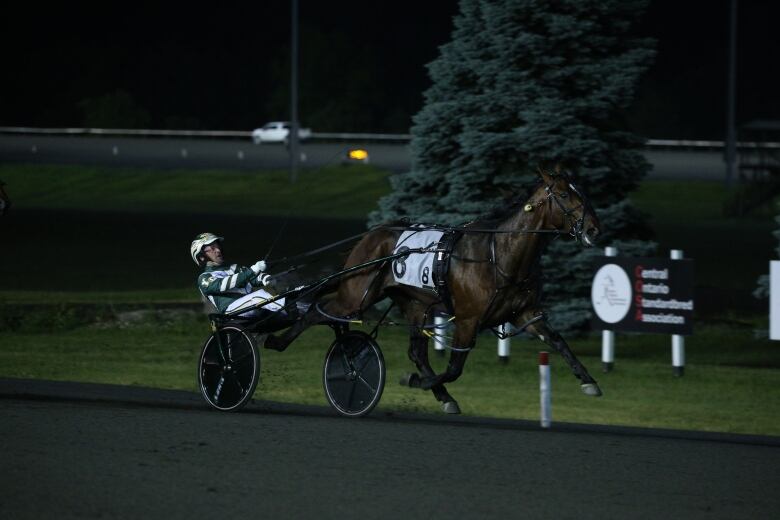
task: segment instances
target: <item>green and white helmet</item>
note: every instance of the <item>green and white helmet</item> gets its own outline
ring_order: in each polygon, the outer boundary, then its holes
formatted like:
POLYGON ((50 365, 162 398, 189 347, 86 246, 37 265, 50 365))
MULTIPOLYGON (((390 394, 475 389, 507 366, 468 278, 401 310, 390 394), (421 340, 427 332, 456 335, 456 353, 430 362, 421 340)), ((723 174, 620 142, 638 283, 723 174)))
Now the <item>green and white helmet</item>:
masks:
POLYGON ((223 238, 207 232, 197 235, 191 244, 190 250, 191 256, 196 265, 200 266, 201 264, 197 258, 201 254, 203 247, 217 241, 222 241, 223 238))

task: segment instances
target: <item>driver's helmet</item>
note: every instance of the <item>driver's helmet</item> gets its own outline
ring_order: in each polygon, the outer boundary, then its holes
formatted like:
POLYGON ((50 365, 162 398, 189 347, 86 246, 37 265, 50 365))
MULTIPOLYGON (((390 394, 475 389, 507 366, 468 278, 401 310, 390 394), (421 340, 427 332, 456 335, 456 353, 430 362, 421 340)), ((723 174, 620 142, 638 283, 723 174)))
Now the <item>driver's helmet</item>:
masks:
POLYGON ((198 256, 201 254, 203 247, 217 241, 221 242, 223 238, 207 232, 197 235, 191 244, 190 250, 191 256, 196 265, 200 266, 201 262, 198 260, 198 256))

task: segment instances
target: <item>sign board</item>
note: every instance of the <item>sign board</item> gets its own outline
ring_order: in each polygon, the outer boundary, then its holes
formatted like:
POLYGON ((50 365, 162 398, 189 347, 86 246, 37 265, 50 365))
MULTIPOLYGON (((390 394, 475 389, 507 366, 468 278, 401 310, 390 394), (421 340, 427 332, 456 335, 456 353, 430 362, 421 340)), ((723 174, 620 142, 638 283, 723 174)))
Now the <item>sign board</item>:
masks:
POLYGON ((604 257, 597 262, 596 271, 592 284, 591 297, 594 313, 594 325, 597 329, 685 335, 693 333, 694 287, 694 261, 689 259, 674 260, 660 258, 604 257))
POLYGON ((775 340, 780 340, 780 261, 770 261, 770 339, 775 340))

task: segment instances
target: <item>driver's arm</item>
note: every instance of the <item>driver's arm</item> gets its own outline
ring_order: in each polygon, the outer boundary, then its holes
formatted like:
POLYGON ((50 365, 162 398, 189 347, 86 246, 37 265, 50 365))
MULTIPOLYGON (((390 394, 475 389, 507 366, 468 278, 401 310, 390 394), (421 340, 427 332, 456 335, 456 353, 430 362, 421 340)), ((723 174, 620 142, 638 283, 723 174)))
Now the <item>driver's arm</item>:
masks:
POLYGON ((219 271, 207 272, 200 275, 198 282, 201 292, 206 295, 210 294, 214 295, 245 287, 251 280, 264 276, 261 272, 260 277, 252 268, 246 267, 234 267, 235 274, 230 275, 223 271, 219 271))

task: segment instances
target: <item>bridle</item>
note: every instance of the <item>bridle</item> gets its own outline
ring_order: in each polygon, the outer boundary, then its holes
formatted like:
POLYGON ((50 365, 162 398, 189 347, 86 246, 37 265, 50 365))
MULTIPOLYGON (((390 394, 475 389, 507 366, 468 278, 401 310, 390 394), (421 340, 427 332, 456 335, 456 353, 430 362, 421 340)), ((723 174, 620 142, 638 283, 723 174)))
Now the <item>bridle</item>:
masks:
POLYGON ((564 214, 564 227, 568 224, 568 231, 560 230, 562 233, 566 233, 575 238, 576 241, 581 244, 583 240, 584 224, 586 215, 594 212, 583 193, 565 176, 569 189, 575 193, 580 199, 579 205, 572 207, 568 207, 560 200, 568 198, 568 193, 564 192, 558 193, 555 192, 553 184, 545 185, 546 199, 550 204, 555 203, 564 214), (574 213, 581 209, 580 217, 576 217, 574 213))

